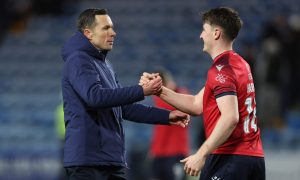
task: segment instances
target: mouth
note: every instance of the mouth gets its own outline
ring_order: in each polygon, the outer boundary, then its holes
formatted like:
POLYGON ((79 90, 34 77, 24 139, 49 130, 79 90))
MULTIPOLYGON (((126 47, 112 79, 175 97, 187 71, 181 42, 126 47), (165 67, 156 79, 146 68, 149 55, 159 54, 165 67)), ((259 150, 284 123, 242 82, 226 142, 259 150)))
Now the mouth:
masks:
POLYGON ((108 44, 113 45, 114 41, 112 40, 113 41, 108 41, 107 40, 108 44))

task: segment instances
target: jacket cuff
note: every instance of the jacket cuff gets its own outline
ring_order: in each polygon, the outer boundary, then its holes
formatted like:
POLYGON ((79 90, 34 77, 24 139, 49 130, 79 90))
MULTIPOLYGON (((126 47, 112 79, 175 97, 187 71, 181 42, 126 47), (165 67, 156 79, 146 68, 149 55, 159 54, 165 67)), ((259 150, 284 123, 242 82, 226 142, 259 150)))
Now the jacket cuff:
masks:
POLYGON ((142 86, 138 85, 134 85, 136 86, 132 86, 136 89, 137 96, 139 100, 144 100, 145 98, 142 86))
POLYGON ((159 108, 156 108, 156 112, 155 113, 157 114, 158 118, 160 121, 158 122, 156 122, 156 124, 169 125, 170 125, 169 117, 170 111, 168 110, 163 109, 159 108))

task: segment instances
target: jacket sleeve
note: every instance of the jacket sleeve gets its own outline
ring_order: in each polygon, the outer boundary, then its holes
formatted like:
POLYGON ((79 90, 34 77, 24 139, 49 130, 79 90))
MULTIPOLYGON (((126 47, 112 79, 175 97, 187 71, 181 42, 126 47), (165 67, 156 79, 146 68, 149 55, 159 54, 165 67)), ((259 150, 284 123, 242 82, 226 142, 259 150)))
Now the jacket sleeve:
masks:
POLYGON ((85 102, 89 106, 95 108, 106 108, 111 107, 120 106, 143 100, 144 96, 142 87, 138 85, 129 87, 110 88, 106 88, 102 87, 101 83, 101 78, 98 73, 93 63, 89 59, 88 55, 81 52, 76 52, 76 54, 72 56, 74 58, 69 59, 66 63, 67 68, 65 69, 70 83, 76 92, 85 102))
POLYGON ((140 104, 135 103, 131 104, 122 106, 123 118, 128 120, 140 123, 155 124, 163 124, 168 125, 169 123, 169 115, 170 111, 163 109, 147 106, 140 104))

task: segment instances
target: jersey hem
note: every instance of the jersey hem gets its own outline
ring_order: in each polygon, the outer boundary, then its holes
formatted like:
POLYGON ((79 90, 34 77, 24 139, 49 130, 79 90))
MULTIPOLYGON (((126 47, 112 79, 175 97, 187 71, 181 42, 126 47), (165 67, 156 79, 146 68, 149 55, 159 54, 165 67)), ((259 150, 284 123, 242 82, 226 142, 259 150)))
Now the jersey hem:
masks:
POLYGON ((214 152, 210 154, 223 154, 238 155, 252 156, 259 157, 264 157, 264 154, 258 153, 254 153, 240 152, 233 152, 235 153, 229 152, 214 152))

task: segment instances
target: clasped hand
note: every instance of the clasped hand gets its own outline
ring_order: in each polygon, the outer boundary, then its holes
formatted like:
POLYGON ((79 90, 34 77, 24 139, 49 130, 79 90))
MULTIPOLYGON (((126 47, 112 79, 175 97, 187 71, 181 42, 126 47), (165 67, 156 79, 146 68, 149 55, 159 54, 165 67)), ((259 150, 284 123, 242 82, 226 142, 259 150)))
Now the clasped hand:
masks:
POLYGON ((162 80, 158 73, 152 73, 152 74, 144 72, 140 79, 139 84, 141 86, 142 86, 144 93, 145 96, 152 95, 156 95, 160 93, 162 88, 162 80))
MULTIPOLYGON (((139 84, 140 85, 143 87, 144 93, 145 96, 150 95, 158 95, 161 93, 163 84, 162 85, 162 80, 158 73, 150 73, 144 72, 140 79, 139 84)), ((187 114, 183 112, 176 110, 174 110, 170 112, 169 116, 170 124, 178 125, 182 127, 187 127, 190 121, 190 116, 187 114)))

